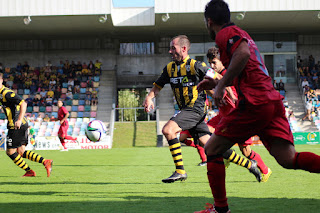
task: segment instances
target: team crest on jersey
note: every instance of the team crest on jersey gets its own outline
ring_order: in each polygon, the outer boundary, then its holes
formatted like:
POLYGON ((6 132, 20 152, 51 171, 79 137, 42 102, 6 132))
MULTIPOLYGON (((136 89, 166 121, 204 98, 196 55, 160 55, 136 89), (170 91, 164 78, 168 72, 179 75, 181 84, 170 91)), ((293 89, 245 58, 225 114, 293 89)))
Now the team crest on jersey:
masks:
POLYGON ((186 65, 186 68, 187 72, 190 72, 190 65, 186 65))
POLYGON ((229 43, 231 44, 235 43, 234 42, 232 37, 230 40, 229 38, 229 43))

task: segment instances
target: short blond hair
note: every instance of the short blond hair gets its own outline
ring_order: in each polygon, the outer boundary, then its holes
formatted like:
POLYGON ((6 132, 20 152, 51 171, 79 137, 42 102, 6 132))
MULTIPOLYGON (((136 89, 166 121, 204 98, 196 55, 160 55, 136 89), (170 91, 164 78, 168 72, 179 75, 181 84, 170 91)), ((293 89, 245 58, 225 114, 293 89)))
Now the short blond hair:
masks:
POLYGON ((178 40, 179 38, 178 43, 181 48, 182 46, 186 46, 188 51, 190 50, 190 46, 191 46, 189 38, 185 35, 180 35, 173 37, 171 41, 173 41, 173 40, 178 38, 178 40))

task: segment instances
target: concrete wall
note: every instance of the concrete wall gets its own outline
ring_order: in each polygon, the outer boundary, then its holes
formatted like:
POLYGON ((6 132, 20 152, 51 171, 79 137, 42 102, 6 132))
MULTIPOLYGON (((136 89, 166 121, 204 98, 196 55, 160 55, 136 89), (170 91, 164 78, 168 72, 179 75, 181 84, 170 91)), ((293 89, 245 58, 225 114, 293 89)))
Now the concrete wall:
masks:
POLYGON ((309 55, 313 55, 317 64, 318 61, 320 61, 320 35, 301 35, 299 36, 298 37, 298 45, 297 43, 298 51, 298 55, 300 55, 302 59, 308 59, 309 55))

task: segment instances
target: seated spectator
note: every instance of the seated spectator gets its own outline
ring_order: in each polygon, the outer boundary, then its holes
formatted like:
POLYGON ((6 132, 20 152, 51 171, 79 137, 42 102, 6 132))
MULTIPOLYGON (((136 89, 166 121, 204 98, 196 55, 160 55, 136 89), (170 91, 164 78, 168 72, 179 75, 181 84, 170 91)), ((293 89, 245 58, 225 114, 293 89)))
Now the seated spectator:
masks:
POLYGON ((28 95, 28 96, 25 100, 27 104, 27 106, 33 106, 33 97, 32 99, 30 95, 28 95))
POLYGON ((82 65, 82 69, 88 69, 88 65, 84 62, 82 65))
POLYGON ((13 84, 13 81, 9 79, 8 79, 6 83, 6 86, 10 88, 12 88, 13 84))
POLYGON ((83 76, 87 76, 89 74, 89 70, 87 69, 82 69, 82 71, 81 72, 83 76))
POLYGON ((67 70, 70 70, 70 64, 68 60, 67 59, 64 65, 67 70))
POLYGON ((59 86, 57 86, 56 90, 54 92, 54 99, 59 99, 61 96, 61 87, 59 86))
POLYGON ((66 93, 66 98, 67 100, 71 99, 72 100, 73 99, 73 95, 71 90, 67 90, 69 91, 66 93))
POLYGON ((27 73, 28 73, 30 67, 27 61, 25 61, 23 67, 22 65, 22 70, 27 73))
POLYGON ((51 88, 49 88, 49 90, 46 95, 52 98, 54 97, 54 90, 53 92, 51 88))
POLYGON ((52 65, 51 61, 48 61, 46 65, 47 67, 51 67, 49 68, 51 69, 53 65, 52 65))
POLYGON ((18 63, 16 67, 16 71, 20 73, 21 72, 23 67, 22 67, 21 63, 18 63))
POLYGON ((40 100, 37 95, 33 98, 33 106, 40 106, 40 100))
POLYGON ((310 101, 307 101, 305 106, 306 108, 306 113, 304 117, 302 118, 303 122, 305 119, 309 119, 307 120, 311 121, 311 111, 313 106, 312 105, 312 100, 308 100, 310 101))
POLYGON ((96 60, 96 63, 94 64, 97 71, 101 71, 101 67, 102 63, 100 62, 98 61, 100 60, 96 60))
POLYGON ((80 73, 82 69, 82 65, 80 61, 79 60, 76 66, 76 71, 80 71, 80 73))
POLYGON ((92 71, 96 70, 95 69, 95 67, 92 61, 90 61, 88 65, 88 69, 92 71))
POLYGON ((58 67, 62 69, 64 66, 64 64, 62 60, 60 60, 58 67))
POLYGON ((91 92, 89 87, 87 87, 86 90, 86 95, 89 95, 87 94, 91 95, 93 93, 91 92))
POLYGON ((315 98, 316 97, 316 93, 315 90, 311 89, 309 89, 307 93, 307 100, 311 100, 315 98))
POLYGON ((31 94, 35 94, 36 93, 38 88, 37 87, 36 83, 34 82, 33 81, 30 87, 30 92, 31 94))
POLYGON ((36 121, 36 117, 35 114, 32 114, 31 118, 30 116, 30 120, 31 122, 35 122, 36 121))
POLYGON ((32 84, 32 80, 29 78, 27 78, 24 83, 25 84, 25 88, 29 88, 28 89, 30 88, 32 84))
POLYGON ((41 97, 46 97, 47 95, 47 90, 46 92, 44 88, 42 88, 40 93, 41 97))
POLYGON ((278 85, 280 86, 278 86, 279 90, 284 90, 285 92, 285 85, 282 80, 281 78, 280 81, 278 85))
POLYGON ((43 120, 42 115, 39 113, 37 118, 36 121, 41 123, 43 120))
POLYGON ((52 122, 56 121, 56 118, 52 115, 50 119, 51 123, 52 122))
POLYGON ((318 82, 319 78, 317 74, 318 73, 314 73, 312 79, 315 85, 318 85, 318 82))
POLYGON ((94 95, 96 94, 92 95, 91 101, 91 105, 97 105, 98 103, 98 99, 96 95, 94 95))
POLYGON ((91 76, 89 76, 87 82, 87 86, 89 87, 93 87, 93 82, 95 81, 93 81, 91 76))
POLYGON ((302 88, 306 87, 304 86, 309 86, 309 81, 308 83, 307 79, 304 79, 301 84, 302 88))
POLYGON ((75 85, 74 88, 74 92, 75 94, 80 93, 80 85, 75 85))
POLYGON ((274 80, 273 85, 276 90, 279 90, 279 87, 277 86, 279 86, 276 80, 274 80))
POLYGON ((73 78, 69 78, 68 81, 68 86, 71 86, 73 89, 74 85, 74 79, 73 78))
POLYGON ((43 119, 44 122, 49 122, 50 120, 50 118, 48 114, 45 114, 45 117, 43 119))
POLYGON ((74 61, 72 61, 70 65, 70 69, 72 70, 76 70, 76 65, 74 61))
POLYGON ((92 102, 91 95, 89 94, 87 94, 85 98, 85 104, 87 105, 91 105, 91 100, 92 102))
POLYGON ((53 104, 53 98, 49 96, 46 97, 46 101, 45 105, 48 106, 52 106, 53 104))

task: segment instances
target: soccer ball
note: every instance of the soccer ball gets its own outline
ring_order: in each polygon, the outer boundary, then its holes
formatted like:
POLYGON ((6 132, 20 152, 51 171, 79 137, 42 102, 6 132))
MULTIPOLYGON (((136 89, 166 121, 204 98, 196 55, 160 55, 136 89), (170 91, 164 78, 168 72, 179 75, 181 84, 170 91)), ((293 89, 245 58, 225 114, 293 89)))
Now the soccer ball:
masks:
POLYGON ((102 137, 106 134, 107 129, 105 125, 102 121, 98 120, 94 120, 90 122, 89 122, 86 129, 85 130, 86 137, 91 141, 96 142, 100 141, 102 137))

